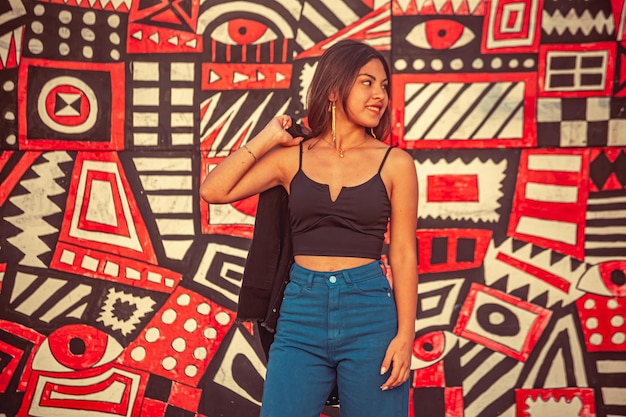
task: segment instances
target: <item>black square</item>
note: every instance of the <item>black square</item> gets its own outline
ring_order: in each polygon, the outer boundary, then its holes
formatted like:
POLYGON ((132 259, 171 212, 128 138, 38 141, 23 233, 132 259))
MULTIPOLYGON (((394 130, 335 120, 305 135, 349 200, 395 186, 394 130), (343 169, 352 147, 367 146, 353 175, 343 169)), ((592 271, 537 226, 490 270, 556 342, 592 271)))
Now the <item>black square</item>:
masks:
POLYGON ((626 119, 626 98, 620 97, 611 97, 610 106, 610 119, 626 119))
POLYGON ((166 378, 157 375, 151 374, 147 383, 145 393, 145 397, 157 400, 167 403, 169 399, 172 383, 172 381, 166 378))
POLYGON ((195 417, 196 414, 193 412, 185 410, 175 406, 169 405, 168 405, 165 412, 164 417, 195 417))
POLYGON ((444 390, 443 388, 417 388, 413 390, 413 395, 414 413, 415 417, 442 417, 446 416, 446 408, 444 390))
POLYGON ((575 120, 577 121, 582 120, 586 120, 587 102, 585 98, 574 98, 570 99, 562 99, 561 103, 562 109, 562 121, 575 120))
POLYGON ((431 248, 432 248, 431 257, 431 265, 439 264, 443 264, 447 263, 448 259, 448 237, 436 237, 432 239, 431 248))
POLYGON ((551 122, 547 123, 537 123, 537 146, 542 147, 560 147, 560 122, 551 122))
POLYGON ((587 127, 587 146, 592 147, 602 147, 607 145, 608 137, 608 121, 596 121, 594 122, 588 122, 587 127))
POLYGON ((474 262, 475 256, 476 240, 469 238, 459 238, 457 241, 457 245, 456 262, 474 262))

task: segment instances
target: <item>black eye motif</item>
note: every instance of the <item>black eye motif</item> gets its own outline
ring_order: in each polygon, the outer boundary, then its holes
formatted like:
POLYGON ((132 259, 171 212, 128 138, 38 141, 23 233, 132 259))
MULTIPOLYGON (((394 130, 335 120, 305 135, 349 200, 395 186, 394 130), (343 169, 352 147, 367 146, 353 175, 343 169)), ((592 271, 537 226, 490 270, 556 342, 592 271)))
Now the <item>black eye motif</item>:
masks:
POLYGON ((442 50, 459 48, 468 44, 476 37, 473 31, 457 21, 446 19, 433 19, 418 24, 407 34, 406 38, 407 42, 414 46, 424 49, 442 50))
POLYGON ((607 261, 594 266, 587 271, 580 279, 578 285, 578 289, 598 295, 613 297, 622 297, 626 296, 626 261, 607 261))
POLYGON ((238 18, 223 23, 214 29, 210 35, 211 38, 218 42, 229 45, 247 45, 260 44, 274 40, 278 38, 277 34, 265 24, 251 19, 238 18))

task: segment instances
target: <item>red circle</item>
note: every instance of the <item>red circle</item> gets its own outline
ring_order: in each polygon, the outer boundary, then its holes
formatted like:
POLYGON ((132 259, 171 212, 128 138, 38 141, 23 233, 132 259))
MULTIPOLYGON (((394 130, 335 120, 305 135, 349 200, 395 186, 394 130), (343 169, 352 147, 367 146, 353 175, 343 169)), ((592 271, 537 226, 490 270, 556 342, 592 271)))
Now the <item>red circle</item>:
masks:
POLYGON ((252 44, 260 39, 268 29, 268 26, 257 21, 243 18, 237 18, 239 19, 234 19, 228 22, 228 32, 231 39, 236 43, 240 45, 248 44, 252 44))
POLYGON ((56 330, 48 337, 48 341, 50 348, 52 354, 57 361, 63 365, 76 370, 86 369, 91 367, 97 363, 103 358, 106 350, 109 335, 95 328, 81 324, 75 324, 62 327, 56 330), (85 348, 84 352, 77 354, 73 353, 70 348, 70 343, 76 339, 83 342, 85 348))
POLYGON ((65 126, 75 126, 82 125, 87 119, 90 113, 90 106, 89 99, 85 93, 74 85, 62 84, 51 89, 45 100, 46 111, 51 119, 58 124, 65 126), (80 104, 77 109, 70 106, 71 103, 65 103, 67 108, 71 109, 69 114, 57 114, 56 109, 58 99, 63 100, 64 95, 67 97, 76 97, 77 100, 80 100, 80 104), (74 110, 78 114, 72 114, 74 110))
POLYGON ((425 30, 427 41, 432 48, 439 50, 448 49, 456 43, 460 38, 465 28, 463 24, 452 20, 442 19, 436 19, 425 22, 425 30))
POLYGON ((445 334, 441 331, 434 332, 428 333, 414 340, 413 347, 413 355, 419 359, 428 362, 438 359, 443 353, 445 345, 445 334))

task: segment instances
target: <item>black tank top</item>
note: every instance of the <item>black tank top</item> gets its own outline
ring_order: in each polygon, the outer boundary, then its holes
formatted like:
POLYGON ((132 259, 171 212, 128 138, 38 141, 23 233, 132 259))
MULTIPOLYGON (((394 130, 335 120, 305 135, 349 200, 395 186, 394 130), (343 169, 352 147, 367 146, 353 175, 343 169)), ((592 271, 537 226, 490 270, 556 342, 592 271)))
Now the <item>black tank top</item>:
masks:
POLYGON ((387 150, 376 174, 366 182, 352 187, 343 186, 335 202, 331 200, 329 186, 312 180, 302 171, 302 146, 300 143, 300 154, 299 169, 290 183, 289 209, 294 255, 340 256, 379 259, 383 248, 384 236, 391 211, 391 206, 386 189, 380 174, 391 148, 387 150))

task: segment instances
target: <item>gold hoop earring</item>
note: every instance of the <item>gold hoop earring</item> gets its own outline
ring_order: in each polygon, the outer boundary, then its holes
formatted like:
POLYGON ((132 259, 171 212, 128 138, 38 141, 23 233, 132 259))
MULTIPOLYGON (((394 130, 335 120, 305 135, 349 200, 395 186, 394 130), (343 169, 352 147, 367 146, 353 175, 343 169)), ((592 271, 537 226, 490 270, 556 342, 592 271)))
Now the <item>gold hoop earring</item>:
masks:
POLYGON ((334 144, 336 141, 336 106, 334 102, 332 102, 331 111, 331 120, 332 140, 334 144))

